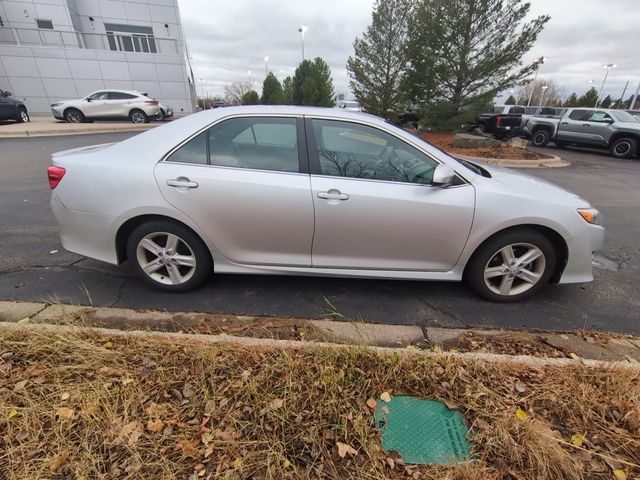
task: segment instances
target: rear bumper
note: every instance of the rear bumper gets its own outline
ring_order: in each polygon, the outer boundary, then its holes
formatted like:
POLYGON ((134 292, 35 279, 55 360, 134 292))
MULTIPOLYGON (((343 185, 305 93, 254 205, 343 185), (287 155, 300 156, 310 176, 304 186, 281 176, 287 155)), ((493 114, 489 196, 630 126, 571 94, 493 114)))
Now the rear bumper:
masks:
POLYGON ((593 257, 593 252, 601 248, 604 241, 605 229, 601 226, 587 224, 586 229, 578 235, 565 239, 568 247, 568 260, 562 275, 558 283, 583 283, 593 281, 592 261, 593 257))
POLYGON ((50 205, 58 224, 62 246, 68 251, 114 264, 118 264, 115 240, 115 236, 112 230, 116 218, 68 209, 58 198, 54 191, 52 195, 50 205))

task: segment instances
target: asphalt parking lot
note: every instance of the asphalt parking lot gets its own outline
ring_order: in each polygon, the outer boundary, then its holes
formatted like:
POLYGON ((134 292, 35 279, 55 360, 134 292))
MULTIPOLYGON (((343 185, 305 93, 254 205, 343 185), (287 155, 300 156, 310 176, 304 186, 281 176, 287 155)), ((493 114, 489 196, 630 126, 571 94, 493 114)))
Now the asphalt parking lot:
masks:
POLYGON ((213 277, 198 291, 172 295, 151 290, 136 279, 125 266, 117 267, 80 257, 63 250, 59 242, 55 220, 49 208, 49 189, 45 173, 52 152, 80 146, 117 141, 127 138, 131 133, 9 139, 0 139, 0 299, 60 301, 88 305, 98 305, 259 315, 278 315, 298 317, 328 317, 384 323, 434 325, 449 327, 480 326, 560 330, 593 329, 640 334, 640 207, 640 160, 615 160, 598 151, 543 149, 573 163, 569 168, 526 170, 531 174, 550 180, 584 197, 603 212, 607 229, 605 244, 597 260, 594 284, 549 287, 529 301, 513 305, 498 305, 479 300, 462 284, 454 283, 318 278, 221 275, 213 277))

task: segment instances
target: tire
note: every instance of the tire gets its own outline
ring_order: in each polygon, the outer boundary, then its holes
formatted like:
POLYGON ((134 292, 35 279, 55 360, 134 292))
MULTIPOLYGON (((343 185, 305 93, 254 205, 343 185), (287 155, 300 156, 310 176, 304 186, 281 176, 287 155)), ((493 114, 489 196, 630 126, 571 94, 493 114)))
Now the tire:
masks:
POLYGON ((210 252, 199 237, 189 229, 179 224, 162 220, 147 222, 137 227, 130 235, 127 241, 127 255, 134 271, 148 284, 158 289, 169 292, 183 292, 194 289, 205 281, 211 275, 213 268, 210 252), (173 239, 173 248, 166 249, 170 239, 173 239))
POLYGON ((149 123, 149 118, 146 114, 146 113, 141 110, 137 109, 133 109, 129 114, 129 118, 132 123, 138 123, 140 124, 145 123, 149 123))
POLYGON ((27 111, 25 107, 19 107, 18 112, 16 117, 16 121, 19 123, 28 123, 30 120, 30 118, 27 111))
POLYGON ((522 300, 534 294, 548 283, 556 267, 557 261, 557 254, 553 245, 547 237, 537 231, 528 229, 522 229, 501 233, 488 240, 479 247, 473 255, 466 268, 464 278, 466 282, 478 295, 487 300, 500 303, 510 303, 522 300), (518 267, 517 263, 509 266, 505 258, 512 258, 516 262, 525 255, 531 255, 533 260, 518 267), (506 255, 502 252, 507 252, 510 246, 512 255, 506 255))
POLYGON ((611 144, 610 149, 610 155, 616 158, 625 159, 631 158, 635 155, 638 150, 637 140, 633 138, 629 137, 622 137, 617 139, 611 144))
POLYGON ((166 115, 163 109, 160 109, 160 113, 157 116, 157 120, 160 121, 164 121, 166 117, 166 115))
POLYGON ((547 129, 540 129, 533 132, 531 140, 533 146, 538 147, 546 147, 550 140, 550 135, 547 129))
POLYGON ((86 121, 86 117, 84 115, 80 110, 73 108, 68 108, 64 113, 65 120, 69 123, 83 123, 86 121))

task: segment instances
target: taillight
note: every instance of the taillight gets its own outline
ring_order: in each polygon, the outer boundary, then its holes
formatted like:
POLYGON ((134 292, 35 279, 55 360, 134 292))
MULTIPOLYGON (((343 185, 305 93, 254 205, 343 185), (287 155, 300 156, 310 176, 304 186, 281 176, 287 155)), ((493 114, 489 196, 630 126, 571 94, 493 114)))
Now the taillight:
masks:
POLYGON ((64 176, 66 172, 65 168, 56 166, 49 166, 47 169, 48 180, 51 189, 55 189, 58 185, 64 176))
POLYGON ((147 100, 143 103, 147 104, 158 105, 159 101, 155 99, 150 99, 152 100, 147 100))
POLYGON ((496 125, 499 126, 501 125, 502 121, 502 117, 498 116, 496 119, 496 125))

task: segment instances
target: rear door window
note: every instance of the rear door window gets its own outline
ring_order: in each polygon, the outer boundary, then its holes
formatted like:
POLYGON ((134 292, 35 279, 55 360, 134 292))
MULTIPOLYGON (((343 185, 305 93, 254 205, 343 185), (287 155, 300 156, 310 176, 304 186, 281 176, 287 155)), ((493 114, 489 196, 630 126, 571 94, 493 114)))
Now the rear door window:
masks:
POLYGON ((569 115, 570 120, 581 121, 585 121, 589 116, 590 111, 584 110, 573 110, 569 115))
POLYGON ((122 92, 108 92, 108 99, 111 100, 124 100, 133 99, 137 97, 134 95, 122 92))

